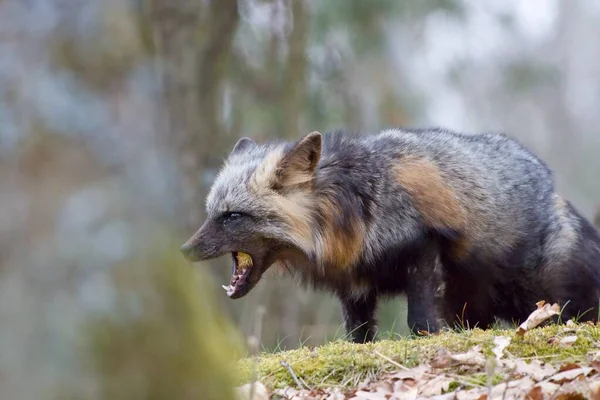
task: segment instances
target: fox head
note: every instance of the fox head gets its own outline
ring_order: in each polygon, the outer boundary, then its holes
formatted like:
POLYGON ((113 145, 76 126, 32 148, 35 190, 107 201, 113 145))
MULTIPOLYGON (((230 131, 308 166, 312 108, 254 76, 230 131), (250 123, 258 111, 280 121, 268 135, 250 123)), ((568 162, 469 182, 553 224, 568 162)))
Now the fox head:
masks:
POLYGON ((243 297, 255 286, 268 268, 291 254, 300 253, 310 257, 314 251, 313 241, 314 197, 312 192, 318 163, 320 159, 322 138, 320 132, 313 132, 294 143, 259 145, 247 137, 237 142, 211 188, 206 201, 206 220, 197 232, 182 246, 181 251, 189 261, 208 260, 231 252, 233 260, 233 268, 230 286, 223 286, 229 297, 233 299, 243 297))

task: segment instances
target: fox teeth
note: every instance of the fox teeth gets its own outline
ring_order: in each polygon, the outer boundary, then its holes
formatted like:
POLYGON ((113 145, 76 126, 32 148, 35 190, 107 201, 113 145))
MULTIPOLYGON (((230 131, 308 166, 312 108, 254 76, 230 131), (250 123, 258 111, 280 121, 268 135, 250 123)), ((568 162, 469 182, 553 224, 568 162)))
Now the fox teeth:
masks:
POLYGON ((227 293, 229 295, 233 293, 235 288, 231 285, 227 286, 226 285, 222 285, 222 287, 227 293))
POLYGON ((225 291, 229 291, 231 288, 231 286, 222 285, 222 287, 225 291))
POLYGON ((235 292, 235 287, 233 285, 225 286, 227 285, 222 285, 222 287, 226 292, 227 295, 230 296, 235 292))
MULTIPOLYGON (((243 267, 238 271, 234 272, 232 279, 232 282, 235 284, 238 280, 242 278, 243 275, 247 272, 248 268, 247 267, 243 267)), ((222 285, 222 288, 226 291, 229 296, 233 294, 235 290, 235 289, 234 285, 229 284, 231 285, 222 285)))

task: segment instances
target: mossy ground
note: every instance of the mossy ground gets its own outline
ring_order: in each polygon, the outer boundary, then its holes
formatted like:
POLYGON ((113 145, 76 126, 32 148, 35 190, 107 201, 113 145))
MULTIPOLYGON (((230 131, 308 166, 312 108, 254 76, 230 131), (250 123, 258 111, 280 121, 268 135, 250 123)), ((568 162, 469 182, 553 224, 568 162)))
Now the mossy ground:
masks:
MULTIPOLYGON (((377 352, 406 367, 414 367, 420 364, 429 362, 438 350, 443 347, 453 353, 461 353, 476 345, 480 345, 486 358, 493 356, 494 340, 495 336, 508 336, 512 341, 505 351, 506 357, 528 359, 537 358, 551 363, 578 362, 583 361, 589 353, 595 352, 600 345, 600 325, 583 324, 569 330, 563 325, 554 325, 533 329, 521 337, 517 335, 514 329, 473 330, 451 331, 425 337, 402 337, 392 340, 383 340, 368 344, 355 344, 342 340, 336 340, 320 347, 311 348, 305 347, 296 350, 260 355, 255 359, 248 358, 240 361, 238 365, 240 384, 250 382, 254 370, 257 379, 272 388, 282 388, 296 385, 289 371, 280 362, 287 362, 299 378, 310 388, 333 387, 349 388, 354 387, 367 378, 375 378, 383 373, 399 369, 393 363, 377 354, 377 352), (571 346, 560 346, 557 339, 568 335, 577 335, 577 341, 571 346)), ((485 382, 486 374, 466 376, 477 385, 477 381, 485 382)))

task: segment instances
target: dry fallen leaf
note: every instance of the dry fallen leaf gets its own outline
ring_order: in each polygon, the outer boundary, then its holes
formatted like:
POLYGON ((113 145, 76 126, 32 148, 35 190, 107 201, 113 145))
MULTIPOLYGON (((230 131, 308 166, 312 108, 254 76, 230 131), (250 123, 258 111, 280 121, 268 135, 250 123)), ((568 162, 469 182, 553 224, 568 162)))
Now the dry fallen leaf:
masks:
POLYGON ((557 372, 562 372, 580 368, 582 367, 578 364, 574 363, 564 363, 566 364, 562 364, 557 372))
POLYGON ((554 336, 547 339, 547 341, 548 344, 556 344, 558 343, 560 339, 558 337, 554 336))
POLYGON ((575 323, 571 320, 568 320, 565 325, 564 324, 561 328, 561 334, 569 334, 576 333, 577 331, 577 327, 575 323))
POLYGON ((431 398, 429 399, 436 400, 455 400, 459 398, 459 394, 462 392, 458 391, 460 392, 452 392, 436 396, 429 397, 431 398))
POLYGON ((481 346, 474 346, 466 353, 453 355, 451 356, 452 360, 455 365, 470 365, 483 366, 486 362, 485 358, 481 352, 482 349, 481 346))
POLYGON ((431 361, 430 364, 433 368, 444 368, 449 367, 452 363, 452 355, 447 349, 443 348, 439 348, 436 353, 436 354, 431 361))
POLYGON ((573 336, 567 336, 562 338, 559 342, 559 346, 564 347, 569 347, 573 345, 577 340, 578 337, 575 335, 571 335, 573 336))
POLYGON ((255 382, 254 384, 250 383, 241 386, 237 388, 237 398, 241 400, 269 400, 270 397, 267 389, 263 383, 259 382, 255 382), (252 399, 250 397, 252 393, 252 399))
POLYGON ((406 383, 399 381, 394 386, 394 390, 393 394, 396 399, 409 400, 418 399, 418 388, 416 384, 412 385, 407 385, 406 383))
POLYGON ((600 361, 595 360, 590 363, 590 364, 592 368, 594 368, 595 371, 600 373, 600 361))
POLYGON ((393 392, 394 387, 393 383, 385 380, 383 380, 378 382, 374 382, 370 387, 371 391, 386 393, 390 393, 393 392))
POLYGON ((596 380, 594 381, 593 381, 588 384, 591 394, 590 398, 594 400, 600 400, 600 381, 596 380))
POLYGON ((522 392, 527 393, 527 389, 534 385, 534 381, 527 377, 520 379, 516 380, 512 380, 493 386, 490 395, 491 399, 501 398, 505 396, 505 393, 511 395, 506 397, 518 398, 523 396, 515 396, 515 394, 522 392))
POLYGON ((498 336, 494 338, 494 342, 495 346, 493 350, 492 350, 495 355, 497 359, 499 359, 504 355, 504 351, 508 346, 511 342, 511 338, 506 336, 498 336))
MULTIPOLYGON (((286 399, 293 400, 309 400, 324 399, 326 394, 324 391, 317 392, 305 389, 300 390, 293 388, 289 387, 285 389, 278 389, 274 391, 274 393, 286 399)), ((342 400, 347 397, 341 397, 342 400)))
POLYGON ((366 378, 358 384, 356 389, 359 390, 363 390, 367 388, 371 382, 371 378, 366 378))
POLYGON ((529 316, 517 329, 517 334, 521 336, 525 334, 528 331, 538 326, 545 321, 553 316, 558 315, 560 311, 560 306, 556 303, 552 305, 547 304, 543 301, 536 303, 538 308, 533 312, 529 316))
POLYGON ((571 393, 557 393, 553 398, 553 400, 585 400, 585 396, 584 398, 581 394, 571 393))
POLYGON ((452 355, 447 349, 443 348, 438 349, 436 356, 432 359, 430 363, 433 368, 445 368, 451 366, 462 365, 481 366, 485 365, 486 361, 481 351, 481 346, 475 346, 466 353, 452 355))
POLYGON ((425 365, 426 364, 422 364, 418 366, 410 369, 404 370, 400 370, 391 374, 385 376, 384 378, 395 380, 404 380, 408 379, 419 380, 429 371, 429 366, 425 365))
POLYGON ((336 389, 326 397, 325 396, 325 400, 345 400, 346 398, 346 397, 343 393, 338 390, 340 389, 336 389))
POLYGON ((596 351, 594 352, 589 352, 587 355, 587 359, 591 361, 600 361, 600 351, 596 351))
POLYGON ((554 399, 570 400, 589 399, 593 398, 593 391, 587 381, 581 380, 577 380, 575 381, 566 383, 559 389, 554 397, 554 399))
POLYGON ((450 384, 455 380, 452 378, 450 378, 442 374, 431 379, 425 382, 419 389, 419 393, 421 396, 425 396, 429 397, 439 395, 448 390, 450 384))
POLYGON ((456 392, 455 397, 450 397, 450 399, 465 400, 480 400, 478 399, 484 400, 488 398, 486 394, 482 394, 482 390, 480 389, 471 389, 469 390, 463 390, 456 392))
POLYGON ((520 375, 525 376, 529 376, 535 381, 539 382, 557 373, 557 370, 552 366, 548 364, 545 364, 535 359, 528 363, 523 360, 518 359, 514 361, 515 372, 520 375))
POLYGON ((409 378, 405 380, 395 381, 394 383, 393 392, 397 397, 400 392, 400 394, 413 393, 418 393, 418 382, 409 378))
POLYGON ((354 396, 349 399, 364 400, 386 400, 390 398, 391 397, 391 393, 378 392, 374 392, 361 390, 355 393, 354 396))
POLYGON ((535 386, 529 391, 525 397, 525 400, 544 400, 544 397, 541 386, 535 386))
POLYGON ((543 393, 548 396, 549 396, 557 392, 557 391, 560 387, 559 385, 548 381, 539 382, 536 386, 541 388, 543 393))
POLYGON ((572 369, 562 372, 556 374, 549 378, 549 381, 561 384, 565 382, 571 381, 575 379, 579 376, 583 375, 584 377, 590 374, 595 369, 588 367, 572 369))

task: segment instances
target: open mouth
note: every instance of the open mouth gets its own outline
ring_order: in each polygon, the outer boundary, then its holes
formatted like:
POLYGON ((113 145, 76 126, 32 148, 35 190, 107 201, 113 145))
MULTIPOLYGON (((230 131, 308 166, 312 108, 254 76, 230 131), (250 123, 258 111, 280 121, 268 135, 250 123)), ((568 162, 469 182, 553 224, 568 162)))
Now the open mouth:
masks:
POLYGON ((246 253, 237 251, 232 253, 232 258, 233 260, 231 281, 229 286, 221 285, 229 297, 234 299, 242 296, 249 290, 249 283, 248 278, 254 265, 252 257, 246 253))

